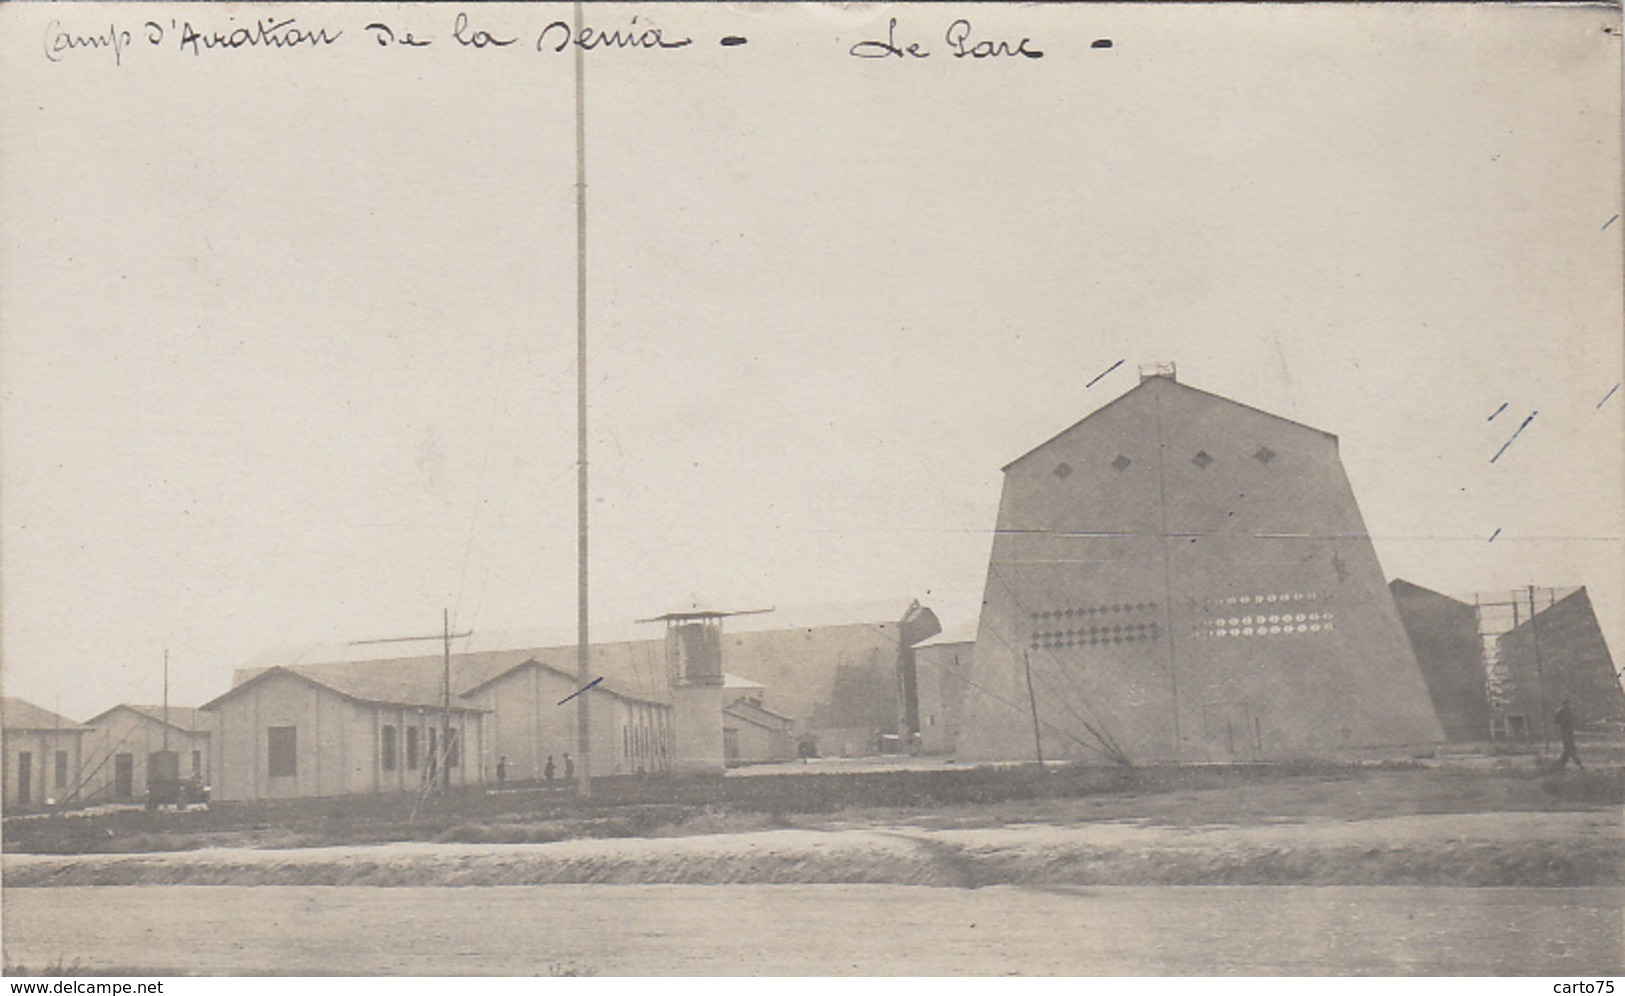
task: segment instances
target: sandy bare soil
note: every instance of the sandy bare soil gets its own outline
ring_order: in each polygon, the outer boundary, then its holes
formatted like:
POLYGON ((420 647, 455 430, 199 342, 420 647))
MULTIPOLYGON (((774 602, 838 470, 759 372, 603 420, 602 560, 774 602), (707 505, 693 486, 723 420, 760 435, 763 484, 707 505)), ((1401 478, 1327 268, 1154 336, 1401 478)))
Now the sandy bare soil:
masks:
POLYGON ((148 973, 572 974, 1600 974, 1625 972, 1625 847, 1621 769, 1553 774, 1495 758, 1443 766, 1293 771, 1074 772, 1038 778, 1020 771, 930 777, 914 772, 845 778, 730 779, 720 785, 651 787, 700 795, 679 803, 633 799, 582 806, 561 797, 541 805, 524 793, 451 799, 427 826, 390 811, 391 800, 333 801, 175 817, 143 813, 7 822, 3 904, 4 956, 10 970, 148 973), (716 804, 702 796, 742 783, 752 791, 716 804))
POLYGON ((4 944, 7 963, 29 967, 61 965, 170 974, 699 974, 1448 975, 1613 975, 1625 970, 1625 934, 1619 889, 1477 889, 1410 887, 994 887, 974 890, 880 885, 762 886, 663 885, 446 888, 289 887, 143 887, 24 889, 6 894, 4 944))

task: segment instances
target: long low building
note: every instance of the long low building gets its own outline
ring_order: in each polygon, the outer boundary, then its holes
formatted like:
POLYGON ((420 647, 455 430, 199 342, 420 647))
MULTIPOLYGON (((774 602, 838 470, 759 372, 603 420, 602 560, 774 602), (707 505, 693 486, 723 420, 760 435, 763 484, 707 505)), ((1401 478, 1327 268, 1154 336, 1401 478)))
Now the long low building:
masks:
POLYGON ((7 811, 25 810, 56 803, 71 797, 78 787, 83 761, 83 740, 88 729, 74 721, 19 698, 0 698, 0 753, 3 757, 3 800, 7 811))
POLYGON ((279 665, 238 670, 230 690, 200 708, 211 739, 214 795, 223 801, 413 791, 442 781, 454 785, 534 781, 564 778, 577 750, 577 697, 585 697, 590 715, 592 772, 598 776, 722 770, 725 765, 789 759, 795 755, 797 735, 833 726, 843 738, 856 717, 863 724, 853 745, 869 753, 883 736, 895 735, 908 714, 899 680, 899 622, 878 622, 751 631, 709 636, 716 687, 693 685, 677 672, 672 638, 608 642, 591 646, 587 687, 577 680, 576 646, 539 646, 454 654, 449 668, 443 655, 279 665))
POLYGON ((177 777, 191 777, 207 783, 211 772, 210 730, 212 718, 191 707, 119 704, 86 721, 85 762, 75 801, 91 803, 144 801, 150 781, 167 768, 177 777), (162 758, 166 751, 171 755, 166 763, 162 758))
POLYGON ((284 667, 273 667, 256 673, 201 708, 212 717, 212 731, 217 750, 213 797, 223 800, 253 800, 414 790, 441 779, 455 786, 481 781, 478 760, 484 750, 483 711, 456 701, 448 710, 441 699, 424 689, 380 678, 365 680, 284 667))
POLYGON ((766 707, 763 702, 765 685, 736 675, 726 675, 722 690, 722 728, 724 761, 730 767, 750 764, 793 760, 796 755, 793 720, 766 707))
MULTIPOLYGON (((556 776, 563 777, 565 756, 577 751, 577 710, 574 699, 581 686, 574 671, 576 648, 539 648, 525 653, 522 661, 465 689, 459 698, 483 710, 490 733, 483 777, 494 778, 497 763, 501 763, 506 780, 545 780, 549 760, 556 776)), ((669 703, 659 692, 657 677, 664 674, 664 665, 647 645, 622 644, 594 646, 590 656, 596 673, 606 677, 585 692, 590 712, 591 751, 595 774, 609 775, 663 772, 672 766, 669 703), (636 677, 629 683, 622 676, 629 671, 636 677)))

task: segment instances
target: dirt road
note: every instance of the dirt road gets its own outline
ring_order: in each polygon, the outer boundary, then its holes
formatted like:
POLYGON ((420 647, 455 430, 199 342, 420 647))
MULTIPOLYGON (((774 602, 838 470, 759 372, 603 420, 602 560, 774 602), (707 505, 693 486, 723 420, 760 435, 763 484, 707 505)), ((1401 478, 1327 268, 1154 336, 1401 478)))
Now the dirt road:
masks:
POLYGON ((272 848, 230 836, 202 849, 137 853, 5 853, 3 954, 13 967, 129 973, 597 974, 1282 974, 1589 975, 1625 972, 1625 840, 1612 780, 1493 778, 1463 782, 1460 772, 1396 772, 1339 781, 1273 781, 1221 790, 1035 800, 922 809, 838 810, 803 826, 776 826, 764 813, 704 812, 644 837, 576 836, 549 842, 497 842, 532 825, 469 825, 449 839, 272 848))
POLYGON ((1468 889, 1441 887, 995 887, 972 889, 879 885, 679 885, 633 886, 553 886, 446 888, 145 886, 20 889, 6 892, 4 942, 6 961, 34 968, 50 964, 167 973, 542 974, 572 971, 601 974, 1232 974, 1611 975, 1625 970, 1625 931, 1618 888, 1468 889))

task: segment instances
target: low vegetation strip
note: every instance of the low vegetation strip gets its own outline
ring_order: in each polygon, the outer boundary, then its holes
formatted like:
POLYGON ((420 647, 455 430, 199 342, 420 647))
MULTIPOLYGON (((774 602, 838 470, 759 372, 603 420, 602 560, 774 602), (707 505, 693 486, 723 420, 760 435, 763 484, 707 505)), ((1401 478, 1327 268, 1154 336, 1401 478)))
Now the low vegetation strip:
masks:
POLYGON ((131 809, 6 817, 3 845, 6 854, 111 854, 223 848, 279 849, 407 842, 525 844, 588 838, 667 837, 779 829, 855 829, 897 824, 938 830, 1028 824, 1070 825, 1128 821, 1175 826, 1230 824, 1253 826, 1286 820, 1372 820, 1408 814, 1585 812, 1625 805, 1625 765, 1554 772, 1530 758, 1485 758, 1379 765, 1245 765, 1142 769, 1057 768, 1041 775, 1033 769, 997 768, 757 775, 704 780, 606 780, 587 801, 562 787, 514 786, 498 791, 456 792, 419 801, 409 796, 362 796, 219 805, 209 811, 153 812, 131 809))
POLYGON ((552 844, 403 844, 287 850, 213 849, 159 855, 9 856, 5 859, 5 887, 120 885, 478 886, 564 884, 889 884, 971 888, 997 885, 1412 885, 1564 887, 1625 885, 1625 844, 1616 810, 1585 813, 1444 815, 1355 822, 1311 822, 1291 825, 1178 827, 1107 824, 940 830, 906 827, 819 831, 787 830, 668 838, 571 840, 552 844))

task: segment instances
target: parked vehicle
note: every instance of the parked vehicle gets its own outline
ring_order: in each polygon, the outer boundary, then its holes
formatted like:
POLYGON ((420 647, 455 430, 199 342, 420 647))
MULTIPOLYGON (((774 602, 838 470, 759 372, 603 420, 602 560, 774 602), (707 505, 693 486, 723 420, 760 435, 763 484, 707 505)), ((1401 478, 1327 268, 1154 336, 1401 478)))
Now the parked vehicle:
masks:
POLYGON ((162 806, 171 806, 181 810, 200 804, 207 805, 209 797, 209 788, 197 774, 185 778, 180 775, 178 753, 165 750, 154 752, 150 755, 148 765, 148 789, 146 799, 146 807, 150 812, 162 806))

